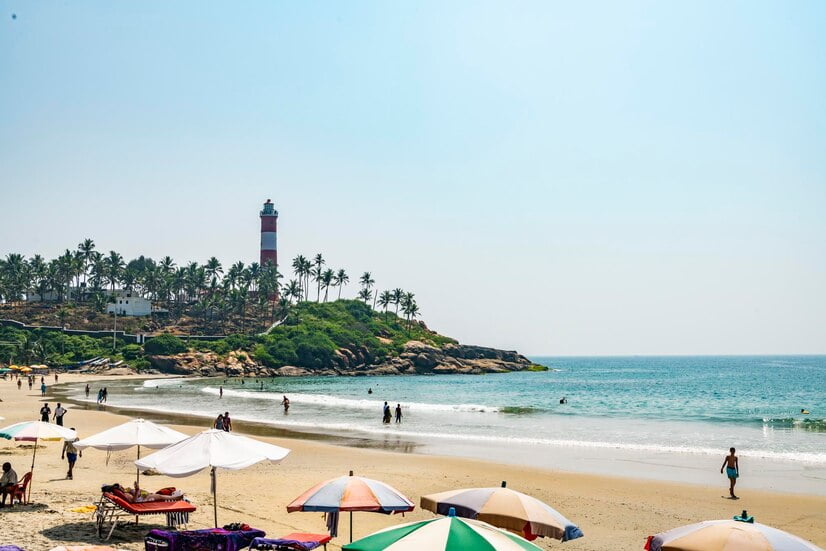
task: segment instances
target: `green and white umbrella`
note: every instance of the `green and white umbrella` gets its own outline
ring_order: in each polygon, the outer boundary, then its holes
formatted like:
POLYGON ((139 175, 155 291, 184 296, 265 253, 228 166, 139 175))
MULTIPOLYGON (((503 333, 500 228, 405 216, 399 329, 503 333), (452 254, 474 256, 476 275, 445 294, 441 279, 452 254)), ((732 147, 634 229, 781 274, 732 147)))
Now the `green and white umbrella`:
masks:
POLYGON ((479 521, 456 517, 455 511, 451 510, 449 516, 387 528, 342 547, 345 551, 419 551, 423 550, 434 551, 532 551, 541 550, 537 546, 518 536, 479 521))

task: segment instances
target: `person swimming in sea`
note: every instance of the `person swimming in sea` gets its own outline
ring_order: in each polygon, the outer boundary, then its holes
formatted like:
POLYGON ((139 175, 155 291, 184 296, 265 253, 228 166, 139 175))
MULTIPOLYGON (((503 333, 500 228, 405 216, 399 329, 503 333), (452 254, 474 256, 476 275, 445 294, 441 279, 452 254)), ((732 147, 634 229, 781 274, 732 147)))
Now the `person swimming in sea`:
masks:
POLYGON ((368 388, 368 394, 372 394, 373 393, 372 388, 368 388))
POLYGON ((809 411, 805 409, 801 409, 800 413, 803 415, 809 415, 810 413, 809 411))
POLYGON ((730 497, 733 499, 740 499, 734 494, 734 490, 736 483, 738 477, 739 479, 739 463, 738 458, 735 454, 735 448, 731 447, 729 456, 726 456, 720 470, 722 475, 724 468, 730 483, 730 497))

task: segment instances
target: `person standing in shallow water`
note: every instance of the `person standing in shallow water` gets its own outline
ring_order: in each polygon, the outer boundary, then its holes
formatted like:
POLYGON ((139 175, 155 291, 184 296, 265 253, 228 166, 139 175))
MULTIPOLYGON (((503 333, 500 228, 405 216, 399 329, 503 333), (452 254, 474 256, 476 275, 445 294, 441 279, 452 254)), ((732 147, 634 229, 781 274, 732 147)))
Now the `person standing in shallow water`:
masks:
POLYGON ((395 409, 395 421, 397 424, 401 423, 402 417, 402 410, 400 404, 397 404, 396 408, 395 409))
POLYGON ((734 490, 736 483, 738 477, 739 479, 739 463, 738 458, 735 454, 735 448, 731 447, 729 455, 725 457, 720 471, 722 475, 724 468, 730 483, 730 497, 733 499, 740 499, 734 494, 734 490))

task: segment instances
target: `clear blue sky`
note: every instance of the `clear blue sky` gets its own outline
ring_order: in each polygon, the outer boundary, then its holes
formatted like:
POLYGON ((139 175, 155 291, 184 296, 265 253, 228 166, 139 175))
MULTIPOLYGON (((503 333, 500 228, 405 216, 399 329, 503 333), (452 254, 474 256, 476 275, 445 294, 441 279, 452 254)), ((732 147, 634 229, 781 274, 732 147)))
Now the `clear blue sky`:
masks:
POLYGON ((332 267, 344 267, 354 275, 370 269, 381 288, 399 286, 413 291, 430 326, 467 342, 512 348, 531 354, 826 353, 826 2, 145 2, 0 0, 0 252, 54 255, 90 236, 101 250, 189 260, 257 260, 259 204, 271 197, 280 211, 280 259, 323 252, 332 267))

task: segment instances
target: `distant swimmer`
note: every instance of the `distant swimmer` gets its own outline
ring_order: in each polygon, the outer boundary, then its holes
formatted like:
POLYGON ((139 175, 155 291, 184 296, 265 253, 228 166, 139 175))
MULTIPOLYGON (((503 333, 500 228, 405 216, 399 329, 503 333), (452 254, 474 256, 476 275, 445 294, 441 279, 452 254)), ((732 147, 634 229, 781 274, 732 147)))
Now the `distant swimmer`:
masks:
POLYGON ((733 499, 740 499, 734 494, 734 490, 736 483, 738 477, 739 479, 739 463, 738 458, 735 454, 735 448, 731 447, 730 450, 730 455, 726 456, 720 470, 721 474, 725 468, 725 470, 730 482, 730 497, 733 499))
POLYGON ((562 397, 559 401, 559 404, 567 404, 567 399, 566 397, 562 397))
POLYGON ((372 394, 373 393, 372 388, 368 388, 368 394, 372 394))
POLYGON ((800 413, 804 415, 809 415, 810 413, 809 411, 805 409, 801 409, 800 413))

